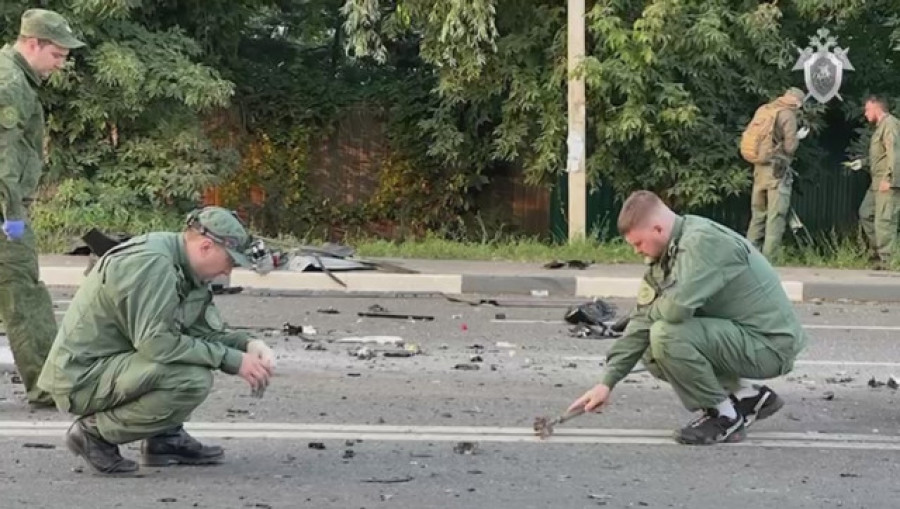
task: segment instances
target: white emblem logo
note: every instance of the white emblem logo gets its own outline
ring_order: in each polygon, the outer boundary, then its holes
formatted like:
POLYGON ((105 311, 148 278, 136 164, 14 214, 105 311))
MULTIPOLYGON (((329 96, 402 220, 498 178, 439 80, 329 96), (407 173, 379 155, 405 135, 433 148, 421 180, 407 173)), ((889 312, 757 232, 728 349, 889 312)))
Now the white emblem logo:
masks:
POLYGON ((798 51, 800 55, 792 70, 803 70, 808 93, 821 103, 825 103, 835 97, 843 101, 838 92, 842 82, 842 76, 843 70, 855 70, 847 57, 848 49, 843 49, 837 46, 836 38, 829 35, 829 30, 821 27, 814 36, 810 37, 810 47, 798 51), (815 52, 811 46, 816 46, 815 52), (835 51, 829 51, 833 46, 835 51))

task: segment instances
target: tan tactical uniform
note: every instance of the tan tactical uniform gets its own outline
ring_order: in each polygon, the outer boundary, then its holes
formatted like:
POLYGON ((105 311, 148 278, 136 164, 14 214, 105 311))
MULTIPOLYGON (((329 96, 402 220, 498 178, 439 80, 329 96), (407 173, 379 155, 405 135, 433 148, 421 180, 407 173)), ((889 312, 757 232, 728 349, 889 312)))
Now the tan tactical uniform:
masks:
POLYGON ((797 112, 803 96, 798 97, 793 90, 772 102, 782 108, 777 115, 774 127, 773 139, 776 147, 775 155, 770 163, 754 165, 754 177, 751 198, 751 218, 747 233, 747 239, 769 259, 776 255, 780 249, 790 207, 793 179, 793 173, 790 164, 799 144, 797 136, 797 112))

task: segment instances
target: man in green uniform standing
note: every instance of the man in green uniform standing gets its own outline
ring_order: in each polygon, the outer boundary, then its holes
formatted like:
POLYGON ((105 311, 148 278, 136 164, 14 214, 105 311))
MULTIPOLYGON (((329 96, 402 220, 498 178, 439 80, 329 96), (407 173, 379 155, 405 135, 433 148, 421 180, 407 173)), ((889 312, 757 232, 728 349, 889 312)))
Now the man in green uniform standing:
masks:
POLYGON ((29 9, 22 15, 18 41, 0 49, 0 211, 3 233, 0 237, 0 317, 3 321, 18 371, 25 386, 29 402, 34 405, 53 405, 52 399, 36 387, 36 382, 56 332, 56 324, 50 295, 40 279, 34 234, 28 223, 27 210, 35 192, 42 171, 44 127, 44 117, 37 90, 42 81, 65 64, 70 49, 85 45, 75 37, 65 19, 55 12, 39 9, 29 9))
POLYGON ((686 408, 702 411, 702 415, 677 432, 676 439, 684 444, 710 444, 744 439, 746 427, 755 420, 766 418, 782 407, 783 401, 767 386, 751 386, 745 379, 769 379, 791 372, 796 357, 806 344, 807 338, 775 271, 766 259, 737 233, 703 217, 675 215, 653 192, 639 191, 632 194, 625 203, 618 220, 618 229, 637 252, 652 260, 640 286, 638 304, 624 333, 609 349, 603 381, 572 403, 569 410, 595 411, 608 402, 611 390, 641 359, 652 375, 670 383, 686 408))
POLYGON ((99 260, 76 293, 64 317, 38 384, 52 395, 59 409, 79 416, 67 433, 67 447, 100 473, 113 474, 137 471, 138 464, 121 456, 118 444, 144 439, 141 451, 144 465, 219 463, 224 453, 220 447, 202 445, 185 432, 182 425, 194 409, 204 401, 212 387, 214 369, 242 376, 257 392, 265 388, 274 369, 274 356, 263 340, 251 340, 246 333, 225 331, 222 318, 213 302, 209 282, 218 276, 229 275, 234 265, 251 266, 247 254, 253 240, 232 212, 213 206, 190 214, 183 233, 153 233, 136 237, 110 250, 99 260))
POLYGON ((754 163, 754 174, 751 198, 751 218, 746 237, 771 260, 780 250, 790 208, 793 179, 793 171, 790 166, 800 140, 804 139, 809 133, 808 127, 798 130, 797 111, 802 104, 805 94, 798 88, 790 88, 783 95, 760 109, 763 114, 774 115, 771 134, 774 150, 770 161, 754 163))
MULTIPOLYGON (((900 121, 890 113, 886 100, 875 95, 866 99, 864 110, 865 118, 876 126, 870 141, 868 160, 871 183, 859 208, 860 221, 870 257, 876 269, 887 269, 891 263, 900 216, 900 161, 897 156, 900 151, 900 121)), ((861 158, 846 165, 854 170, 860 170, 865 163, 861 158)))

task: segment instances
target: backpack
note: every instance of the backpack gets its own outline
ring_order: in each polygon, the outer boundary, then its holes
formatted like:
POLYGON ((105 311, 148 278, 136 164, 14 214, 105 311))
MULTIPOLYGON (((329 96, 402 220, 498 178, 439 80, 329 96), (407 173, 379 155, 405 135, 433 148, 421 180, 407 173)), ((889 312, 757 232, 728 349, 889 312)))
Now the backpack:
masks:
POLYGON ((761 106, 757 109, 752 119, 742 134, 740 145, 740 155, 748 162, 754 164, 765 164, 770 162, 776 148, 774 141, 774 127, 777 115, 784 108, 772 102, 761 106))

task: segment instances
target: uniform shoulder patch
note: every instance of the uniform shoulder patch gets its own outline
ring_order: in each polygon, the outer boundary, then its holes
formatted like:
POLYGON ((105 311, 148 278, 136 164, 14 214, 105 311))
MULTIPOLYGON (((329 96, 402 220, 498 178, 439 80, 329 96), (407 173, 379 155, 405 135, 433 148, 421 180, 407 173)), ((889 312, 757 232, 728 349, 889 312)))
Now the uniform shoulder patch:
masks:
POLYGON ((637 303, 642 306, 647 305, 653 302, 656 297, 656 293, 653 287, 648 284, 647 281, 642 279, 638 290, 637 303))
POLYGON ((19 114, 17 110, 14 106, 5 106, 0 108, 0 125, 4 128, 9 129, 14 128, 18 124, 19 120, 19 114))

